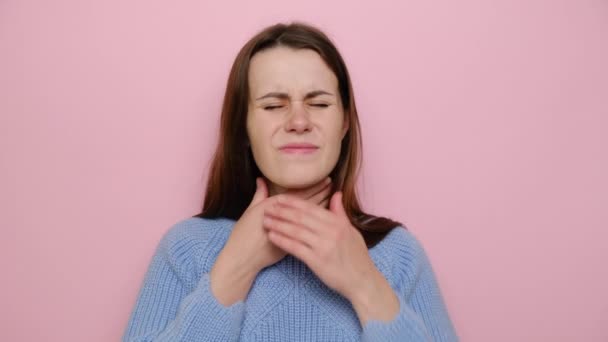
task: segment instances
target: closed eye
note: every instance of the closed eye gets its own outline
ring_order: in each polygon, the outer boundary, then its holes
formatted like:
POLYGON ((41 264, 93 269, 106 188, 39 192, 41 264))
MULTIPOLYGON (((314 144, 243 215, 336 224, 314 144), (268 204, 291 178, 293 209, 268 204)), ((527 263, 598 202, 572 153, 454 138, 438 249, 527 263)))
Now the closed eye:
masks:
MULTIPOLYGON (((284 106, 267 106, 263 108, 266 110, 273 110, 278 108, 282 108, 284 106)), ((330 106, 327 104, 310 104, 315 107, 326 108, 330 106)))

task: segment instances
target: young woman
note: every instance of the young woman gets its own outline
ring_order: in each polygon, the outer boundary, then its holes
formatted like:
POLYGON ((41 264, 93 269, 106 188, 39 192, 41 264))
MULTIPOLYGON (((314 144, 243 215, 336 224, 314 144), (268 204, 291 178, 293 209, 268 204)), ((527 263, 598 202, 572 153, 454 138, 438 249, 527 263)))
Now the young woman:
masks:
POLYGON ((361 136, 353 90, 345 63, 331 40, 316 27, 296 22, 289 24, 276 24, 261 31, 245 44, 238 54, 230 72, 223 104, 219 141, 210 172, 202 213, 177 223, 168 230, 161 240, 147 272, 122 341, 458 341, 430 262, 420 242, 402 223, 387 218, 370 215, 361 210, 355 189, 361 154, 361 136))

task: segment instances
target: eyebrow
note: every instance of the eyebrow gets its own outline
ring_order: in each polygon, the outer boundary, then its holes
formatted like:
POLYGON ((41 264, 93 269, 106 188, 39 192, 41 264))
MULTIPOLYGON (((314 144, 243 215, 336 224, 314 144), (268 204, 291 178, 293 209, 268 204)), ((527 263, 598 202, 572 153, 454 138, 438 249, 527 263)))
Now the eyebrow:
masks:
MULTIPOLYGON (((275 92, 270 92, 256 99, 256 101, 266 98, 271 97, 282 99, 288 99, 290 98, 288 94, 287 93, 275 92)), ((328 95, 332 96, 334 95, 330 93, 322 90, 315 90, 310 92, 305 95, 304 99, 307 99, 315 97, 321 95, 328 95)))

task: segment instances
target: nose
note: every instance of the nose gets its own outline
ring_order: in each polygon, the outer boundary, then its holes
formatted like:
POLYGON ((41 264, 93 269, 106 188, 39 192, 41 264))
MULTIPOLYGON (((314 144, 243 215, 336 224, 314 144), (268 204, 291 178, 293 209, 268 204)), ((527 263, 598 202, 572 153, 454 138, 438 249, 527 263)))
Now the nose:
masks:
POLYGON ((289 112, 289 116, 285 125, 285 130, 288 132, 294 131, 300 133, 310 131, 312 127, 312 123, 303 103, 294 101, 289 112))

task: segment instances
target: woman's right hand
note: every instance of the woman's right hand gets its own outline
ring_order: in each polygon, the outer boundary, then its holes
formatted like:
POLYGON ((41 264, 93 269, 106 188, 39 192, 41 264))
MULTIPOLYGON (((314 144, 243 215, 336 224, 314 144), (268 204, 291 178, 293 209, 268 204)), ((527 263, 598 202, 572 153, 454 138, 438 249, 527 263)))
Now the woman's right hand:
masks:
MULTIPOLYGON (((273 204, 276 200, 275 196, 268 197, 268 188, 263 179, 259 177, 256 180, 256 191, 249 206, 234 225, 228 240, 219 255, 211 271, 212 290, 221 303, 228 305, 245 297, 254 279, 262 269, 279 261, 287 254, 267 238, 267 232, 263 227, 264 209, 273 204)), ((328 176, 324 181, 311 188, 303 190, 289 190, 285 193, 310 201, 327 208, 331 189, 331 181, 328 176)))
MULTIPOLYGON (((268 197, 268 188, 265 182, 262 178, 258 177, 256 180, 257 189, 250 204, 234 226, 226 246, 235 252, 234 257, 241 259, 243 263, 247 263, 254 271, 258 271, 279 261, 287 254, 270 241, 267 236, 267 232, 263 227, 264 209, 273 204, 277 200, 273 197, 268 197)), ((330 188, 331 180, 328 176, 324 181, 309 189, 303 190, 289 190, 285 193, 305 199, 321 206, 326 206, 330 194, 331 186, 330 188)))

